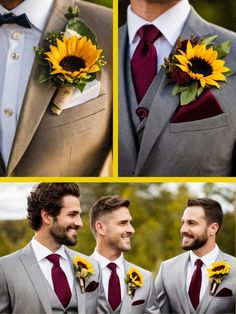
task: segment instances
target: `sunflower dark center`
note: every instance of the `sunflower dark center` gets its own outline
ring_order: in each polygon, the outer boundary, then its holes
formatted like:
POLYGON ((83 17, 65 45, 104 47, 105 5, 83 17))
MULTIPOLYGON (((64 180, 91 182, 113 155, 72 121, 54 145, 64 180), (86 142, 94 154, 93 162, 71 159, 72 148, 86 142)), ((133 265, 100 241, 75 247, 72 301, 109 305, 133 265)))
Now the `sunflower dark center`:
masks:
POLYGON ((213 71, 212 66, 205 60, 201 58, 196 58, 196 57, 189 60, 190 61, 192 65, 189 64, 188 66, 191 71, 196 74, 203 74, 205 76, 211 75, 213 71))
POLYGON ((85 68, 85 61, 81 58, 74 56, 68 56, 64 58, 63 58, 61 62, 60 61, 60 65, 64 70, 74 72, 74 71, 78 71, 82 68, 85 68))

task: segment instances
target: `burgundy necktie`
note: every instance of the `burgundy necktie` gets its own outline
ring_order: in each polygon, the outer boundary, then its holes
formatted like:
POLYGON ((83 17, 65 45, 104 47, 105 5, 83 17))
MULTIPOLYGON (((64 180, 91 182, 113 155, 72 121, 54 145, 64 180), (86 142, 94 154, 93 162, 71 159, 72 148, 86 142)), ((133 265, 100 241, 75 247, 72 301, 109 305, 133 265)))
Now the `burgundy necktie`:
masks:
POLYGON ((53 262, 53 266, 51 271, 53 284, 55 293, 56 293, 60 301, 64 307, 65 308, 67 307, 70 301, 71 297, 71 292, 66 275, 60 266, 60 262, 59 261, 60 255, 56 254, 50 254, 47 258, 52 264, 53 262))
POLYGON ((157 56, 156 49, 154 43, 161 34, 161 32, 153 25, 144 25, 137 31, 140 37, 140 41, 135 51, 131 62, 132 76, 138 102, 140 102, 145 94, 148 88, 156 75, 157 71, 157 56))
POLYGON ((202 276, 201 268, 203 264, 204 263, 200 260, 202 259, 197 259, 195 263, 196 267, 196 268, 192 276, 189 288, 189 291, 188 291, 190 299, 195 310, 197 309, 199 302, 200 292, 201 288, 202 276))
POLYGON ((110 263, 106 266, 111 270, 111 274, 109 279, 108 290, 108 300, 114 312, 121 302, 121 296, 120 281, 118 276, 116 272, 116 264, 114 263, 110 263))

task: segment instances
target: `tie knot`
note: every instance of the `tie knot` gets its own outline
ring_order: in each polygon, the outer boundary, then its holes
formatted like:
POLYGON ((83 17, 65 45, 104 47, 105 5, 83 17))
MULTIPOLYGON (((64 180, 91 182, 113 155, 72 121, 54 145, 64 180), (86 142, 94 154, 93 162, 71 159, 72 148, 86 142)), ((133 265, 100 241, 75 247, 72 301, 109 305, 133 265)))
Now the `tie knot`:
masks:
POLYGON ((197 268, 201 268, 203 264, 202 260, 201 259, 197 259, 195 262, 195 264, 197 268))
POLYGON ((144 41, 148 41, 152 43, 153 43, 161 36, 161 32, 153 25, 152 24, 148 25, 145 25, 141 27, 138 31, 139 37, 140 35, 140 40, 144 41))
POLYGON ((117 270, 116 269, 117 265, 114 263, 110 263, 106 266, 113 272, 117 270))
POLYGON ((60 266, 60 262, 59 261, 60 255, 58 254, 53 253, 55 254, 51 254, 46 257, 48 260, 56 266, 60 266))

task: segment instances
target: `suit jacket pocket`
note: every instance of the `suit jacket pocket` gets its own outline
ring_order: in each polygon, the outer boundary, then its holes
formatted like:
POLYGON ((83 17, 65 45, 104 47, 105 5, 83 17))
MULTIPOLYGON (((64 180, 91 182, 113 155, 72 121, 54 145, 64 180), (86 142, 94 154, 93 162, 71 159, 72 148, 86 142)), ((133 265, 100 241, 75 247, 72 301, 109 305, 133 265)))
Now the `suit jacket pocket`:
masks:
POLYGON ((225 127, 229 125, 230 123, 230 118, 228 113, 222 113, 222 114, 209 118, 199 120, 195 121, 178 123, 170 123, 170 133, 188 132, 197 131, 207 130, 225 127))
POLYGON ((54 115, 50 110, 48 107, 48 109, 41 121, 40 125, 40 129, 42 130, 55 129, 59 127, 64 125, 68 125, 70 128, 70 125, 75 124, 79 122, 86 121, 86 118, 93 116, 102 111, 106 108, 108 103, 106 94, 103 94, 94 99, 77 106, 75 106, 71 108, 66 109, 58 116, 54 115))
POLYGON ((132 306, 135 306, 143 304, 145 301, 146 300, 141 299, 143 300, 137 300, 132 303, 132 306))

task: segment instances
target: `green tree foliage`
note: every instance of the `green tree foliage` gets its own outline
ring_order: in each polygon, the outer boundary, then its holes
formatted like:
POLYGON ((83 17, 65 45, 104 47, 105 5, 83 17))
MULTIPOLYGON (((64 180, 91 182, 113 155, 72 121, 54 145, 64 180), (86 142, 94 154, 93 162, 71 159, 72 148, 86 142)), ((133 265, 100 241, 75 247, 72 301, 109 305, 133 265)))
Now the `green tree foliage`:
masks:
MULTIPOLYGON (((132 241, 132 250, 125 254, 127 259, 143 267, 153 271, 156 274, 162 261, 181 253, 180 238, 181 217, 186 204, 186 200, 190 197, 195 197, 199 196, 199 189, 194 193, 190 192, 187 184, 179 184, 177 191, 171 191, 168 187, 168 183, 105 183, 81 183, 81 203, 83 211, 83 223, 84 227, 78 231, 78 244, 73 248, 88 255, 93 252, 95 245, 95 239, 89 228, 89 211, 94 202, 102 196, 117 194, 129 199, 131 203, 130 209, 133 219, 133 225, 136 232, 132 241)), ((215 183, 206 183, 203 188, 204 195, 210 197, 218 199, 220 197, 224 205, 224 209, 231 209, 225 213, 223 226, 217 241, 221 249, 230 254, 235 256, 235 210, 232 210, 232 205, 235 209, 236 186, 232 183, 230 187, 220 188, 215 183)), ((25 246, 31 239, 34 233, 29 227, 26 220, 20 221, 0 221, 0 256, 7 254, 25 246)))
POLYGON ((95 3, 106 6, 112 8, 112 0, 84 0, 86 1, 95 3))

